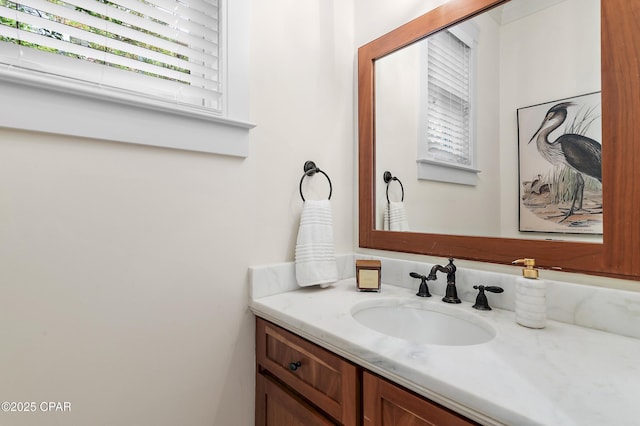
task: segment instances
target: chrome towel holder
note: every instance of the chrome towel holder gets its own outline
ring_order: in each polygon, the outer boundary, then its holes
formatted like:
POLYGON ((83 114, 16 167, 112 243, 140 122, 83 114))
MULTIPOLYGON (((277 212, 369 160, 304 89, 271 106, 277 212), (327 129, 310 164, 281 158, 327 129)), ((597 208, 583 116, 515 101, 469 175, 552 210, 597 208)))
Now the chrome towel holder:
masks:
POLYGON ((389 171, 385 171, 383 175, 384 182, 386 183, 386 196, 388 204, 390 202, 389 197, 389 185, 391 181, 397 181, 400 185, 402 193, 401 197, 401 201, 404 201, 404 188, 402 183, 397 177, 393 176, 392 175, 389 171))
POLYGON ((329 185, 329 194, 328 198, 330 201, 332 194, 332 185, 331 181, 329 177, 326 173, 316 166, 316 164, 312 161, 306 161, 304 164, 304 173, 300 180, 299 189, 300 195, 303 201, 306 201, 302 189, 302 185, 303 181, 306 176, 312 176, 317 173, 321 173, 327 178, 329 185))

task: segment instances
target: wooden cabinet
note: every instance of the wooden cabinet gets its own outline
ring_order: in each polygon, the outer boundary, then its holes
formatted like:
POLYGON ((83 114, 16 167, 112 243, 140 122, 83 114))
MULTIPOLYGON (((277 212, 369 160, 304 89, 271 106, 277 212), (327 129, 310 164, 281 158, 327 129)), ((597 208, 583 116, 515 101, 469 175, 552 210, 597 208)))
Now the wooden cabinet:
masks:
POLYGON ((311 426, 320 425, 375 426, 470 425, 475 423, 410 391, 379 377, 323 348, 262 319, 257 318, 256 329, 257 372, 256 377, 256 426, 311 426))
POLYGON ((256 381, 256 425, 261 425, 280 426, 284 425, 291 426, 315 426, 336 425, 331 421, 321 413, 295 394, 285 389, 271 378, 268 375, 258 374, 256 381))
MULTIPOLYGON (((257 319, 256 326, 257 374, 266 377, 270 377, 274 383, 280 383, 282 389, 293 395, 302 397, 309 404, 314 406, 318 412, 324 412, 327 418, 347 426, 359 425, 359 372, 356 366, 334 354, 300 337, 261 319, 257 319)), ((263 393, 257 397, 256 406, 257 411, 271 407, 268 403, 271 396, 263 393)), ((270 419, 271 412, 265 416, 256 414, 256 424, 263 425, 271 424, 262 419, 270 419)), ((275 425, 287 425, 290 423, 272 423, 275 425)), ((267 387, 265 391, 273 388, 267 387)))
POLYGON ((363 406, 364 426, 426 426, 430 425, 465 426, 477 424, 461 416, 424 398, 402 388, 386 380, 365 371, 363 375, 363 406))

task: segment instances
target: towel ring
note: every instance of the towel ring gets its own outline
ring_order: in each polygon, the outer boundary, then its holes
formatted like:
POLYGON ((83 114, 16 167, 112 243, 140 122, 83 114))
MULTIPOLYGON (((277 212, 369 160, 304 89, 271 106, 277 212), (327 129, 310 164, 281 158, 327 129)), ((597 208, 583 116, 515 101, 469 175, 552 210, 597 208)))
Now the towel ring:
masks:
POLYGON ((330 179, 326 173, 317 167, 313 161, 306 161, 304 165, 304 173, 300 181, 299 188, 300 195, 303 201, 306 201, 302 191, 302 185, 303 181, 306 176, 312 176, 318 172, 323 174, 327 178, 329 185, 329 189, 330 189, 328 198, 330 201, 332 194, 332 184, 330 179))
POLYGON ((404 199, 404 188, 402 183, 397 177, 393 176, 392 175, 389 171, 385 171, 383 175, 384 182, 387 184, 386 191, 386 196, 388 204, 390 202, 388 193, 389 191, 389 183, 392 181, 396 181, 400 184, 402 193, 401 197, 401 201, 405 200, 404 199))

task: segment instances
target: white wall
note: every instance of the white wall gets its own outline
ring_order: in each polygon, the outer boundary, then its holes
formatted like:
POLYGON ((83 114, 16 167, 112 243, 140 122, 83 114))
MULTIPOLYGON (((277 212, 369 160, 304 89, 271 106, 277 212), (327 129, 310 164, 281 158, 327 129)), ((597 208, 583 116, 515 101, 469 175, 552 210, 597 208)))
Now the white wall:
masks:
MULTIPOLYGON (((255 235, 252 239, 254 258, 252 264, 276 262, 293 259, 297 226, 302 205, 299 193, 299 185, 305 161, 312 160, 329 175, 333 185, 332 205, 337 253, 351 251, 353 247, 354 163, 354 91, 353 12, 351 3, 337 0, 315 0, 302 2, 294 0, 262 1, 254 0, 252 26, 256 29, 252 41, 252 118, 258 125, 252 132, 251 163, 254 204, 255 235)), ((305 198, 326 198, 329 192, 328 183, 321 174, 303 180, 305 198)))
POLYGON ((379 37, 401 25, 447 2, 449 0, 398 0, 391 2, 384 0, 353 0, 354 4, 355 42, 356 47, 360 46, 374 39, 379 37))
MULTIPOLYGON (((251 14, 251 120, 258 125, 251 133, 250 157, 246 159, 0 129, 0 396, 7 401, 70 401, 72 413, 0 414, 0 425, 253 425, 254 387, 254 343, 253 316, 248 312, 247 267, 253 265, 292 260, 298 219, 302 204, 297 191, 304 160, 313 160, 330 175, 334 185, 333 204, 337 252, 350 252, 353 248, 354 151, 353 106, 353 11, 351 2, 274 0, 267 3, 253 0, 251 14)), ((326 196, 326 183, 319 177, 307 184, 307 197, 326 196)))

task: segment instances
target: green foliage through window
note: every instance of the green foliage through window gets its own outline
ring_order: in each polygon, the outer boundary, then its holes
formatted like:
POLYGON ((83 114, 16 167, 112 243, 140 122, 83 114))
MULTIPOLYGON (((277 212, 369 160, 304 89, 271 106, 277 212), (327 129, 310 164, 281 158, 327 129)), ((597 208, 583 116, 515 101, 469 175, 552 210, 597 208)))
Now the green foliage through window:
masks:
MULTIPOLYGON (((0 16, 0 25, 25 31, 42 36, 56 39, 62 42, 88 47, 97 53, 92 57, 85 56, 60 49, 22 40, 18 38, 0 35, 0 42, 12 43, 32 48, 122 69, 158 78, 179 82, 185 84, 190 84, 188 81, 151 72, 133 67, 106 61, 101 58, 103 52, 185 74, 191 74, 191 70, 166 62, 112 47, 74 37, 45 27, 32 25, 18 20, 0 16)), ((0 0, 0 7, 31 15, 66 26, 75 28, 132 46, 166 55, 167 58, 175 58, 188 62, 190 57, 178 53, 107 31, 76 21, 45 12, 19 3, 15 3, 8 0, 0 0)), ((120 26, 129 28, 137 33, 148 34, 156 38, 165 40, 185 47, 187 45, 162 34, 158 34, 99 13, 58 0, 47 0, 51 3, 67 8, 73 8, 78 12, 120 26)), ((169 24, 105 0, 95 0, 98 3, 119 9, 129 14, 146 19, 170 29, 169 24)))

